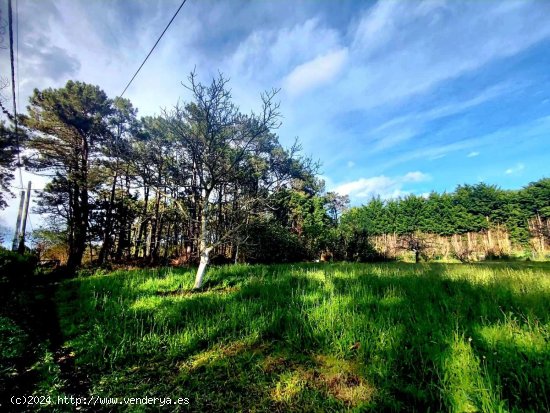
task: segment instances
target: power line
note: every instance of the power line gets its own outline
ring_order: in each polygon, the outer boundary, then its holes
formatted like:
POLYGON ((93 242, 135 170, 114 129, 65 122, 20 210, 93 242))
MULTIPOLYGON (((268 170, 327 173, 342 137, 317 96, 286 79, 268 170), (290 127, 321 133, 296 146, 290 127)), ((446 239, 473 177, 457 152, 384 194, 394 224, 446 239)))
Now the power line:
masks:
POLYGON ((154 45, 140 66, 128 83, 121 94, 120 97, 122 97, 134 79, 140 71, 162 38, 167 30, 170 26, 177 15, 187 0, 184 0, 176 11, 175 13, 154 45))
POLYGON ((18 130, 16 97, 15 84, 14 52, 13 41, 13 19, 12 0, 8 0, 8 17, 9 33, 10 55, 11 75, 13 108, 14 116, 14 123, 16 140, 17 148, 17 156, 19 175, 21 188, 23 184, 21 169, 20 150, 19 134, 18 130))
POLYGON ((16 23, 16 59, 17 77, 16 75, 17 81, 17 103, 18 107, 21 107, 20 96, 20 79, 19 72, 20 74, 19 59, 19 18, 18 20, 19 12, 18 10, 19 0, 15 0, 16 8, 16 17, 15 15, 16 23))

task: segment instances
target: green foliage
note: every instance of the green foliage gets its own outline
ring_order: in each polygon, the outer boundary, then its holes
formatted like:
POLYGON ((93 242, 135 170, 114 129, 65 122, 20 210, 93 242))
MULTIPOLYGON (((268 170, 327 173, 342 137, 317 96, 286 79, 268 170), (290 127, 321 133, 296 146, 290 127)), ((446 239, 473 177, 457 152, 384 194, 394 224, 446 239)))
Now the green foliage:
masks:
POLYGON ((19 138, 20 144, 23 144, 25 136, 23 132, 19 130, 19 135, 18 137, 13 129, 6 127, 4 121, 0 121, 0 210, 7 206, 5 195, 10 195, 10 184, 14 177, 13 172, 16 168, 18 151, 17 141, 19 138))
POLYGON ((521 197, 519 201, 530 214, 533 215, 539 214, 545 218, 550 218, 550 178, 543 178, 536 182, 532 182, 521 191, 521 197))
POLYGON ((24 331, 15 323, 9 318, 4 316, 0 316, 0 371, 2 375, 6 374, 6 370, 10 367, 6 366, 10 361, 23 355, 28 338, 24 331))
POLYGON ((51 400, 50 404, 46 403, 35 406, 35 411, 53 412, 55 413, 64 411, 66 406, 57 404, 58 397, 63 397, 67 395, 62 391, 66 384, 61 377, 60 367, 56 362, 52 353, 44 343, 37 350, 40 355, 39 359, 31 366, 31 369, 37 377, 37 383, 34 389, 33 396, 44 397, 44 400, 51 400))
POLYGON ((269 263, 298 262, 304 260, 308 254, 297 235, 289 231, 273 219, 266 219, 264 220, 256 219, 247 227, 246 234, 246 241, 242 247, 241 252, 247 262, 254 263, 269 263))
POLYGON ((299 251, 302 258, 316 259, 324 251, 336 252, 340 249, 337 228, 339 222, 340 214, 346 209, 349 202, 348 198, 332 193, 323 194, 304 190, 304 188, 284 188, 274 193, 271 199, 273 219, 287 231, 294 235, 299 244, 293 250, 299 251))
POLYGON ((24 280, 33 274, 37 264, 37 259, 34 255, 28 254, 21 254, 7 250, 1 247, 0 248, 0 275, 3 282, 7 281, 14 283, 18 283, 24 280))
MULTIPOLYGON (((4 399, 3 394, 11 377, 18 374, 18 370, 17 366, 19 361, 24 357, 30 342, 29 337, 21 327, 14 321, 12 317, 5 315, 0 312, 0 400, 4 399)), ((3 305, 6 305, 4 300, 3 305)))
POLYGON ((67 266, 74 268, 81 264, 87 239, 90 214, 90 191, 94 186, 94 168, 99 161, 100 154, 113 138, 108 121, 113 112, 112 102, 99 87, 81 82, 68 81, 64 87, 56 89, 49 88, 41 91, 36 89, 30 98, 29 113, 24 119, 25 125, 33 131, 27 146, 38 155, 28 159, 28 166, 37 171, 47 171, 54 174, 54 178, 46 187, 38 204, 40 212, 52 216, 67 229, 69 253, 67 266))
POLYGON ((483 411, 547 411, 550 407, 547 386, 550 381, 550 287, 548 263, 453 265, 424 264, 420 266, 394 263, 376 265, 354 264, 315 264, 264 266, 227 266, 210 269, 202 293, 192 293, 193 271, 172 269, 122 271, 65 282, 58 296, 62 327, 77 361, 90 375, 93 394, 107 397, 115 395, 189 397, 191 411, 483 411))
POLYGON ((337 257, 341 259, 349 261, 362 262, 383 261, 383 258, 374 249, 370 242, 369 236, 374 235, 379 235, 381 230, 380 222, 384 222, 385 217, 381 209, 383 205, 379 199, 373 199, 366 208, 352 208, 343 214, 339 227, 339 241, 340 248, 337 252, 337 257), (381 221, 378 222, 378 216, 381 221))
MULTIPOLYGON (((432 193, 426 198, 411 195, 401 198, 385 201, 374 198, 361 207, 351 209, 343 215, 341 229, 347 238, 393 234, 406 235, 418 232, 450 236, 456 234, 485 231, 499 225, 505 226, 513 243, 520 246, 529 246, 530 238, 540 235, 529 230, 528 220, 535 219, 545 220, 550 212, 550 179, 544 178, 518 191, 504 191, 494 186, 482 184, 458 186, 455 192, 442 194, 432 193)), ((543 236, 549 238, 546 221, 541 223, 540 230, 543 236)))

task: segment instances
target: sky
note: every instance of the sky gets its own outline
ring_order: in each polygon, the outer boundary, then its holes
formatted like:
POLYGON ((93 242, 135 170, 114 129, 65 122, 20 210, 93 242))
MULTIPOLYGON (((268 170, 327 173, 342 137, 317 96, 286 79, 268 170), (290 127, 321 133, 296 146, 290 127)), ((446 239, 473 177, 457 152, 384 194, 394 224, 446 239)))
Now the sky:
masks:
MULTIPOLYGON (((179 102, 190 101, 190 94, 182 85, 193 68, 204 83, 221 71, 230 81, 233 97, 244 113, 260 108, 260 92, 277 87, 283 118, 278 134, 282 144, 289 147, 297 136, 302 144, 304 154, 322 162, 320 174, 326 183, 326 189, 349 195, 354 206, 368 201, 373 195, 385 198, 454 190, 458 184, 485 182, 506 189, 518 188, 550 174, 550 1, 430 1, 290 1, 278 0, 238 1, 188 0, 125 96, 139 109, 139 115, 155 115, 179 102)), ((13 0, 18 13, 18 51, 19 107, 24 108, 34 88, 60 87, 71 79, 99 85, 111 98, 120 94, 180 4, 180 0, 13 0)), ((14 226, 17 199, 0 214, 0 225, 14 226)), ((0 55, 0 75, 9 76, 9 53, 5 34, 0 55)), ((24 173, 25 182, 31 177, 35 188, 43 187, 44 179, 24 173)), ((2 20, 6 20, 6 1, 1 1, 2 20)))

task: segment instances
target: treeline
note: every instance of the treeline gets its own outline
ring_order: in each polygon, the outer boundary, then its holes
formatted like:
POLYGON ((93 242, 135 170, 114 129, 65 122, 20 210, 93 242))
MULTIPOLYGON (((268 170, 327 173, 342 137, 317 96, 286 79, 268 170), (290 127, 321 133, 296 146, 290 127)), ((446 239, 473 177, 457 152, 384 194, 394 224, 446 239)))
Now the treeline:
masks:
POLYGON ((341 231, 351 248, 352 256, 365 260, 372 254, 392 259, 401 252, 408 250, 416 253, 416 257, 434 258, 440 256, 469 260, 493 256, 506 256, 514 250, 529 250, 543 254, 550 245, 550 179, 544 178, 519 190, 504 190, 482 183, 474 185, 461 185, 452 193, 432 193, 427 197, 411 195, 400 199, 384 201, 374 198, 364 206, 350 209, 341 219, 341 231), (362 239, 371 249, 360 243, 362 239))
MULTIPOLYGON (((18 118, 27 135, 21 141, 26 150, 25 166, 32 171, 49 176, 51 180, 40 195, 36 211, 48 218, 48 227, 37 234, 38 250, 53 252, 66 251, 65 261, 70 269, 75 269, 86 259, 101 265, 108 261, 139 261, 152 264, 173 260, 178 263, 199 263, 196 287, 200 286, 204 269, 210 260, 267 260, 269 255, 278 256, 271 246, 264 242, 265 228, 272 228, 275 221, 284 220, 299 233, 299 225, 280 209, 285 205, 292 207, 295 198, 286 196, 288 191, 312 195, 318 193, 320 184, 315 177, 317 165, 308 158, 301 156, 299 144, 283 149, 275 132, 280 124, 279 104, 275 101, 276 89, 262 94, 260 113, 243 114, 233 102, 226 78, 221 75, 204 86, 192 72, 186 87, 192 92, 193 102, 176 105, 159 116, 138 118, 137 111, 128 99, 111 99, 97 86, 69 80, 64 88, 36 90, 30 98, 27 114, 18 118)), ((305 243, 298 246, 287 259, 301 259, 311 253, 313 247, 305 243)), ((296 240, 280 232, 281 248, 292 248, 296 240)), ((13 129, 3 128, 3 133, 14 135, 13 129)))
MULTIPOLYGON (((51 180, 40 194, 36 211, 46 217, 48 226, 34 234, 38 250, 48 258, 61 258, 72 270, 86 261, 101 265, 110 262, 199 264, 196 286, 200 286, 207 262, 286 262, 321 259, 364 261, 395 258, 407 250, 413 252, 417 259, 453 256, 465 260, 508 253, 512 248, 544 252, 550 243, 550 179, 542 179, 518 191, 507 191, 485 184, 459 186, 454 193, 431 194, 426 198, 412 195, 394 200, 373 199, 364 206, 351 208, 347 197, 325 191, 323 184, 316 176, 318 165, 300 154, 299 144, 283 149, 275 132, 281 123, 276 89, 262 94, 260 113, 243 114, 233 102, 226 80, 221 75, 207 85, 200 83, 193 72, 187 82, 193 101, 163 111, 161 116, 139 118, 129 99, 111 99, 97 86, 71 81, 59 89, 35 90, 30 99, 27 114, 18 118, 23 131, 18 140, 25 149, 24 165, 32 171, 49 176, 51 180)), ((13 175, 16 153, 13 127, 1 127, 4 144, 0 182, 6 187, 13 175)))

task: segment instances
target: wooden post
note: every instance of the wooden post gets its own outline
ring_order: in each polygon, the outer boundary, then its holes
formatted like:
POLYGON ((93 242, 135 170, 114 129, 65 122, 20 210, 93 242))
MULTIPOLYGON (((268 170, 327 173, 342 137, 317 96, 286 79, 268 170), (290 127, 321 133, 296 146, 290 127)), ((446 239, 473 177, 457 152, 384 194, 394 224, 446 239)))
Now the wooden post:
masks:
POLYGON ((25 251, 25 242, 26 224, 27 220, 30 201, 31 187, 31 181, 29 181, 27 191, 24 210, 22 221, 21 230, 21 235, 20 239, 18 252, 22 255, 25 251))
POLYGON ((22 190, 20 193, 20 202, 19 207, 14 236, 12 244, 12 251, 16 251, 18 249, 19 237, 19 233, 21 224, 21 220, 24 202, 25 194, 26 193, 22 190))

